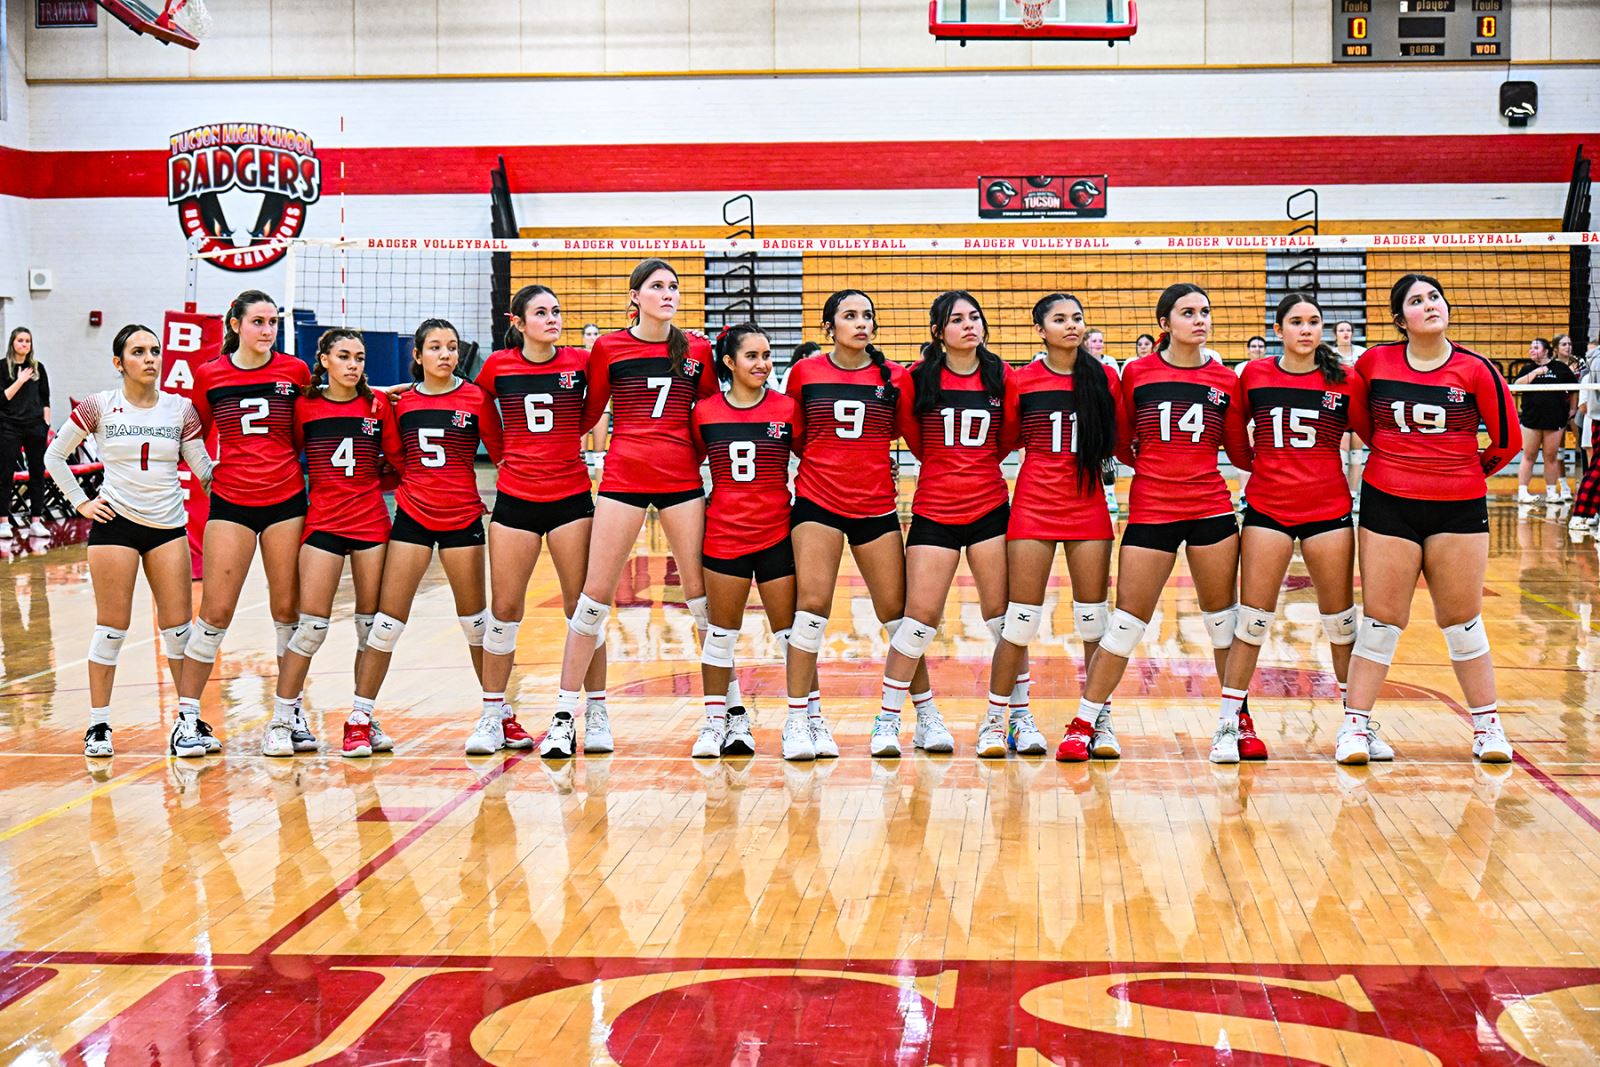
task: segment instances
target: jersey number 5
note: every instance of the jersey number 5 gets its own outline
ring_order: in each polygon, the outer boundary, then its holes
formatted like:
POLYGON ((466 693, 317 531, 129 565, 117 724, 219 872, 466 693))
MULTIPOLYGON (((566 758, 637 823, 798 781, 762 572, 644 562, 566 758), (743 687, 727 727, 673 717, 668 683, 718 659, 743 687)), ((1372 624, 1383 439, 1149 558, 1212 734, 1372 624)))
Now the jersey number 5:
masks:
POLYGON ((752 482, 756 476, 756 446, 754 442, 730 442, 728 448, 731 476, 734 481, 743 483, 752 482))
POLYGON ((1446 432, 1447 414, 1443 406, 1419 403, 1411 405, 1410 418, 1408 423, 1405 400, 1392 401, 1390 406, 1398 431, 1402 433, 1416 432, 1423 434, 1436 434, 1446 432))
MULTIPOLYGON (((1203 405, 1197 402, 1190 404, 1177 420, 1177 430, 1189 433, 1191 443, 1199 443, 1204 431, 1204 418, 1203 405)), ((1173 401, 1163 401, 1158 404, 1160 415, 1160 438, 1163 443, 1173 441, 1172 426, 1173 401)))
POLYGON ((436 443, 445 435, 445 430, 437 428, 418 430, 418 447, 421 452, 420 462, 423 467, 430 468, 444 467, 447 455, 442 445, 436 443))
POLYGON ((265 418, 269 411, 269 402, 263 398, 243 398, 238 402, 242 413, 240 421, 240 435, 265 435, 270 432, 269 427, 256 425, 256 421, 265 418))
POLYGON ((853 400, 835 400, 833 411, 834 419, 842 425, 836 427, 836 435, 842 439, 858 439, 863 435, 866 406, 864 402, 853 400))

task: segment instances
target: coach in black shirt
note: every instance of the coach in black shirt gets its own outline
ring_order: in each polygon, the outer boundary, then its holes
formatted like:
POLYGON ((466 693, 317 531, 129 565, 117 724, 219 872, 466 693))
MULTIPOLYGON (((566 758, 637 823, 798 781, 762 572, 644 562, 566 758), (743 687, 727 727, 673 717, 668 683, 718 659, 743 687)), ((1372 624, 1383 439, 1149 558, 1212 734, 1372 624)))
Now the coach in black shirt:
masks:
POLYGON ((29 475, 28 494, 31 523, 27 532, 35 536, 49 536, 43 521, 45 510, 45 469, 43 460, 51 417, 49 382, 44 366, 34 357, 32 332, 19 326, 10 333, 6 357, 0 365, 0 502, 0 539, 12 536, 10 508, 13 480, 19 454, 25 457, 29 475))

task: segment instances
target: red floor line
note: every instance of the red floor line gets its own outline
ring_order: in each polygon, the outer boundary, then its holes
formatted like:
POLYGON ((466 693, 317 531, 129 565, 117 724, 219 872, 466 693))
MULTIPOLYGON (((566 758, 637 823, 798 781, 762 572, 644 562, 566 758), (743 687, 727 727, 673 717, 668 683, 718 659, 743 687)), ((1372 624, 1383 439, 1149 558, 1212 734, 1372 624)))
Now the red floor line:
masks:
POLYGON ((404 835, 340 882, 321 898, 266 939, 252 954, 258 957, 270 955, 335 905, 339 900, 438 824, 479 792, 526 758, 523 754, 511 757, 438 808, 404 835))

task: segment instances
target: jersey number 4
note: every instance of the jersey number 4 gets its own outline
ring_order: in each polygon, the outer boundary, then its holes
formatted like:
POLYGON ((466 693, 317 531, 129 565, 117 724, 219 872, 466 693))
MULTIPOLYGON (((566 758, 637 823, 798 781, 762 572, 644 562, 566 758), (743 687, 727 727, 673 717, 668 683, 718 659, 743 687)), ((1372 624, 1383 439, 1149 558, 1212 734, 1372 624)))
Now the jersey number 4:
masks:
POLYGON ((345 477, 352 477, 356 466, 353 445, 353 438, 346 437, 342 440, 330 457, 331 466, 342 469, 345 477))
POLYGON ((1410 415, 1408 421, 1406 401, 1401 400, 1391 402, 1390 407, 1398 432, 1405 433, 1415 432, 1423 434, 1436 434, 1445 432, 1447 428, 1447 412, 1443 406, 1419 403, 1410 405, 1410 415))
MULTIPOLYGON (((1189 404, 1177 420, 1176 427, 1179 431, 1188 433, 1191 442, 1196 444, 1200 441, 1204 431, 1204 412, 1203 405, 1197 402, 1189 404)), ((1173 439, 1173 428, 1172 423, 1173 401, 1161 401, 1158 406, 1160 415, 1160 441, 1170 443, 1173 439)))

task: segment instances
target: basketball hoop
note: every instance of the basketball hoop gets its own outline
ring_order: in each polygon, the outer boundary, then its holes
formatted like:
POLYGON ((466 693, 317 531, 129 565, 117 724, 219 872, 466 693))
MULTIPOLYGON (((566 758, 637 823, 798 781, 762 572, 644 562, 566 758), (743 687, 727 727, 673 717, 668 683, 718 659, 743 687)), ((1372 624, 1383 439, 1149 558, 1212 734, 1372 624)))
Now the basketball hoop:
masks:
POLYGON ((1050 0, 1019 0, 1019 5, 1021 9, 1021 27, 1028 29, 1038 29, 1044 26, 1044 10, 1050 0))
POLYGON ((158 24, 169 28, 175 25, 197 38, 204 38, 209 36, 212 30, 212 20, 203 0, 166 0, 160 16, 155 20, 158 24))

